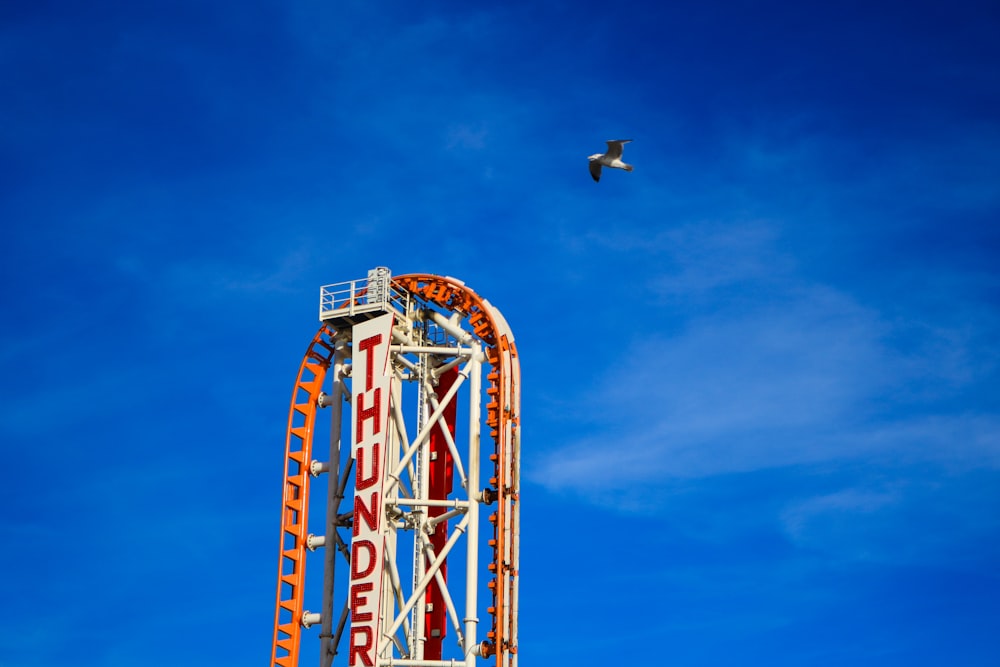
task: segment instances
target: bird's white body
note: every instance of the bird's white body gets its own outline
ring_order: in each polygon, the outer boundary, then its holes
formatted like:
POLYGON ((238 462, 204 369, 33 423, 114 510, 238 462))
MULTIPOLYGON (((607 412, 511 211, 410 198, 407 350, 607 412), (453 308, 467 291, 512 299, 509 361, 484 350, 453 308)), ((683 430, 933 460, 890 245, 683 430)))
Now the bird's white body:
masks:
POLYGON ((601 172, 603 166, 621 169, 629 172, 633 171, 633 166, 626 163, 621 160, 624 145, 632 140, 607 140, 608 149, 607 152, 602 154, 596 154, 589 156, 588 160, 590 161, 589 167, 591 175, 596 182, 600 180, 601 172))

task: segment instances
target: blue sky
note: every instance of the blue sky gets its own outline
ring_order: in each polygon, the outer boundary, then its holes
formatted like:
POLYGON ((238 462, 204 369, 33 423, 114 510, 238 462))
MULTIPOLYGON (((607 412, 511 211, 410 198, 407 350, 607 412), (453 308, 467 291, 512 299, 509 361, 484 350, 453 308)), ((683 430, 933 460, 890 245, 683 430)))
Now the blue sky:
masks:
POLYGON ((536 3, 180 2, 25 3, 0 10, 0 440, 5 481, 1 486, 0 667, 243 664, 265 661, 270 649, 285 420, 298 362, 315 330, 319 285, 362 277, 372 267, 457 276, 503 311, 517 338, 524 380, 521 657, 531 664, 600 665, 640 653, 670 665, 995 665, 1000 659, 1000 47, 1000 12, 993 3, 581 2, 536 3), (613 138, 632 138, 624 156, 636 169, 590 180, 586 158, 613 138))

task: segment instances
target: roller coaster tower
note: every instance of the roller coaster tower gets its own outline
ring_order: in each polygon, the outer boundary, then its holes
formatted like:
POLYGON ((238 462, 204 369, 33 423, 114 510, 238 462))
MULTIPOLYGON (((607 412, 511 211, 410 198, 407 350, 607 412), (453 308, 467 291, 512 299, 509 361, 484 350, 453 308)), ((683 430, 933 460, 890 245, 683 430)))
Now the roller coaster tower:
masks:
POLYGON ((294 387, 287 428, 281 520, 281 536, 271 666, 299 667, 304 634, 318 643, 320 667, 346 663, 347 667, 470 667, 495 661, 496 667, 517 667, 519 524, 520 374, 514 337, 500 312, 458 280, 430 274, 393 275, 381 266, 363 278, 320 288, 320 327, 304 355, 294 387), (322 584, 306 586, 306 562, 314 569, 322 562, 322 584), (317 456, 312 448, 315 435, 329 433, 329 451, 317 456), (324 513, 315 533, 310 532, 310 511, 324 513))

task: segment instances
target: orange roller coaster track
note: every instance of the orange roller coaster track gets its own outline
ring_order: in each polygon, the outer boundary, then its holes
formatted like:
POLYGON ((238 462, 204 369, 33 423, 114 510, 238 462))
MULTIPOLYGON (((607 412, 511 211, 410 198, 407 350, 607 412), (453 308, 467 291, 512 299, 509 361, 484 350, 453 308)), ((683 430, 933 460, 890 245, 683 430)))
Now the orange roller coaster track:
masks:
MULTIPOLYGON (((450 333, 458 351, 463 344, 480 346, 489 368, 485 385, 485 422, 493 448, 489 456, 491 475, 486 489, 468 489, 467 505, 496 506, 488 516, 492 529, 484 535, 490 560, 485 565, 489 593, 488 630, 480 637, 474 619, 465 618, 464 654, 456 661, 425 660, 421 641, 407 649, 397 637, 389 637, 401 655, 386 657, 370 667, 397 665, 403 667, 472 664, 493 658, 497 667, 517 667, 517 629, 519 562, 520 369, 513 334, 500 312, 457 279, 427 274, 408 274, 391 278, 391 291, 405 300, 396 304, 395 351, 429 350, 440 354, 441 348, 407 346, 411 322, 436 322, 450 333)), ((308 530, 309 478, 318 465, 312 458, 312 442, 318 407, 330 402, 322 387, 329 368, 343 366, 352 318, 340 316, 368 298, 367 288, 351 283, 346 301, 327 303, 329 316, 311 342, 301 364, 290 407, 286 443, 280 556, 271 666, 298 667, 302 629, 323 622, 321 637, 325 653, 320 665, 330 665, 352 605, 346 603, 334 632, 335 611, 327 598, 319 615, 304 611, 306 553, 313 545, 308 530)), ((414 592, 414 599, 439 585, 451 610, 442 562, 447 554, 438 538, 418 559, 423 588, 414 592)), ((350 552, 335 530, 347 515, 336 515, 351 464, 345 463, 343 475, 337 477, 339 461, 330 461, 331 484, 338 502, 328 505, 328 525, 325 548, 350 552)), ((407 630, 409 622, 402 618, 411 600, 391 629, 407 630)), ((334 395, 346 394, 340 377, 334 377, 334 395)), ((401 358, 396 365, 414 370, 418 365, 401 358)), ((439 408, 430 417, 454 429, 454 424, 445 424, 439 408)), ((417 637, 423 624, 413 621, 417 628, 408 630, 417 637)), ((478 484, 478 474, 469 473, 469 484, 478 484)), ((456 635, 462 633, 458 619, 454 619, 456 635)), ((396 583, 400 575, 394 571, 387 574, 396 583)), ((479 515, 469 509, 466 521, 479 515)), ((446 366, 457 368, 457 357, 446 366)), ((478 440, 478 425, 470 438, 478 440)), ((442 514, 439 510, 426 513, 432 517, 442 514)), ((404 607, 397 589, 397 606, 404 607)), ((436 407, 441 395, 430 399, 436 407)), ((388 591, 380 599, 391 602, 388 591)), ((321 295, 321 319, 325 309, 321 295)), ((415 437, 414 450, 422 438, 415 437)), ((461 380, 470 374, 463 369, 461 380)), ((447 512, 457 516, 461 510, 447 512)))
POLYGON ((298 664, 303 609, 308 522, 310 467, 314 428, 319 396, 334 353, 333 331, 324 324, 312 340, 301 363, 290 408, 286 441, 281 522, 281 545, 272 655, 272 665, 292 667, 298 664))

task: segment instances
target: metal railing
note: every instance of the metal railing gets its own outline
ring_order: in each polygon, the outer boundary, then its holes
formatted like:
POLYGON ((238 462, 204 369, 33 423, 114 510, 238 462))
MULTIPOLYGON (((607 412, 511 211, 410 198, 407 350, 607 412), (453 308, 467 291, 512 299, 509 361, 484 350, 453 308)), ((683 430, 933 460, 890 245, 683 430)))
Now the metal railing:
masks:
POLYGON ((320 288, 320 299, 319 320, 323 321, 345 317, 353 317, 366 313, 395 311, 399 315, 405 317, 408 312, 410 293, 393 287, 390 271, 382 266, 369 271, 367 278, 326 285, 320 288))

